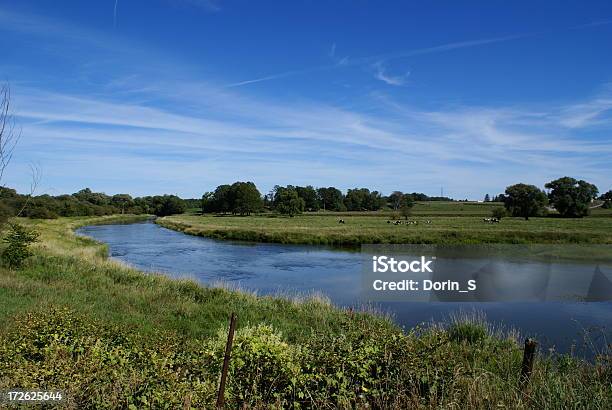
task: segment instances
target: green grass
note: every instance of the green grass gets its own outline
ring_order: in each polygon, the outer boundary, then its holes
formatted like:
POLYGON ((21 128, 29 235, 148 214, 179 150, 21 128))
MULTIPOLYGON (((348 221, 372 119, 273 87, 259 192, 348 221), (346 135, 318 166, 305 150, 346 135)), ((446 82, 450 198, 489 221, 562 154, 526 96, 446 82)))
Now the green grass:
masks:
MULTIPOLYGON (((193 215, 178 215, 157 219, 157 223, 165 227, 194 235, 207 236, 213 238, 267 242, 337 245, 351 245, 355 246, 365 243, 411 243, 444 244, 510 243, 527 244, 612 244, 612 218, 598 217, 590 217, 579 219, 568 219, 551 217, 541 218, 531 218, 527 221, 522 218, 505 218, 498 224, 484 223, 481 218, 468 212, 462 216, 414 216, 409 219, 419 221, 418 225, 395 225, 387 223, 389 216, 354 214, 348 213, 339 215, 326 213, 300 215, 292 218, 270 215, 262 215, 246 217, 233 216, 193 215), (346 221, 345 225, 337 223, 340 218, 346 221), (425 220, 430 220, 431 224, 426 224, 425 220)), ((488 206, 483 204, 474 204, 475 207, 488 206)))
POLYGON ((15 313, 57 304, 70 307, 76 311, 102 320, 132 326, 140 332, 153 333, 160 328, 177 332, 190 337, 204 337, 212 335, 225 324, 231 311, 240 315, 242 325, 266 321, 280 330, 291 340, 299 340, 305 330, 315 326, 334 327, 334 318, 343 315, 322 298, 314 297, 301 303, 293 300, 262 297, 216 288, 205 288, 191 281, 172 280, 162 275, 142 273, 118 262, 107 259, 107 247, 90 239, 73 235, 71 231, 77 227, 94 223, 106 223, 142 220, 142 217, 106 217, 102 218, 62 218, 54 220, 20 221, 41 232, 41 242, 37 245, 35 255, 22 271, 2 269, 3 284, 0 288, 0 320, 4 321, 9 316, 15 313))
POLYGON ((108 259, 106 247, 92 240, 73 236, 72 229, 86 224, 137 221, 143 217, 65 218, 47 221, 20 220, 42 234, 34 254, 21 270, 0 269, 0 389, 61 389, 66 393, 65 408, 213 408, 230 312, 238 313, 238 325, 226 395, 229 408, 311 407, 318 408, 569 408, 609 408, 612 404, 612 373, 609 354, 604 353, 592 364, 566 356, 538 356, 529 388, 521 392, 518 381, 521 362, 521 345, 513 336, 490 332, 490 327, 455 320, 448 330, 442 326, 413 329, 406 334, 385 318, 335 308, 321 298, 298 300, 256 296, 223 289, 204 287, 190 281, 172 280, 160 275, 145 274, 108 259))

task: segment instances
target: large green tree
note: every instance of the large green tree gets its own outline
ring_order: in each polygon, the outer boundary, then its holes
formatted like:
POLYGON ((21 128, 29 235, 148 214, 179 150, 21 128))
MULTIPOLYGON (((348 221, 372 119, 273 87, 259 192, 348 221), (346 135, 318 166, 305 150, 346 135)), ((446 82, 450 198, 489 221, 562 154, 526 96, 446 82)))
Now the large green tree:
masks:
POLYGON ((253 182, 236 182, 230 186, 230 201, 232 212, 241 215, 249 215, 262 209, 263 205, 263 201, 260 193, 253 182))
POLYGON ((575 218, 585 216, 589 214, 589 206, 593 200, 597 197, 598 191, 596 186, 583 180, 579 180, 569 177, 562 177, 546 184, 545 187, 550 190, 548 197, 550 201, 557 211, 564 217, 571 217, 575 218))
POLYGON ((334 187, 322 187, 317 189, 317 195, 322 208, 329 211, 342 211, 346 209, 343 203, 343 196, 342 192, 338 189, 334 187))
POLYGON ((286 187, 275 186, 274 191, 274 197, 273 204, 276 211, 282 214, 292 217, 303 212, 305 205, 304 199, 299 197, 297 190, 292 186, 290 185, 286 187))
POLYGON ((320 205, 316 190, 311 185, 304 187, 296 186, 295 188, 297 193, 299 197, 303 199, 305 204, 305 209, 309 211, 317 211, 320 209, 320 205))
POLYGON ((120 209, 122 214, 125 212, 125 209, 130 207, 134 205, 134 201, 132 197, 128 194, 117 194, 112 196, 111 200, 111 204, 116 207, 120 209))
POLYGON ((545 193, 534 185, 529 185, 520 183, 505 188, 504 204, 509 213, 513 216, 519 217, 523 217, 527 220, 533 216, 537 216, 543 213, 547 202, 547 198, 545 193))
POLYGON ((378 191, 374 191, 370 192, 368 188, 357 188, 353 189, 349 189, 344 199, 344 203, 348 211, 353 211, 378 210, 384 205, 384 200, 378 191))

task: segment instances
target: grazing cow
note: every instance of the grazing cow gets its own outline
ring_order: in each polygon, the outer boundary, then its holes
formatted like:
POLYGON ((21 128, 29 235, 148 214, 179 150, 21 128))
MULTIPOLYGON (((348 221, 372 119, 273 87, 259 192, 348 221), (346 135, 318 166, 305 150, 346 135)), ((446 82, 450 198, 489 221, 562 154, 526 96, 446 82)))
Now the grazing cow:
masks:
POLYGON ((392 222, 389 220, 387 220, 387 224, 390 224, 392 222))
POLYGON ((345 221, 342 219, 341 219, 337 222, 340 224, 345 224, 345 221))

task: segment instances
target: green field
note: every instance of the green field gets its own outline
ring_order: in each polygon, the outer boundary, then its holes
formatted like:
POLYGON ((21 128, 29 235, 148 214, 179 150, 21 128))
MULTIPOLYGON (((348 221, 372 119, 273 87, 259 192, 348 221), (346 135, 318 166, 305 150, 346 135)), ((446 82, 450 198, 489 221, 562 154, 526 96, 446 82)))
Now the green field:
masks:
POLYGON ((238 313, 238 329, 234 346, 226 395, 228 408, 466 408, 609 408, 612 403, 612 373, 608 352, 601 352, 594 365, 568 356, 539 354, 528 389, 520 389, 521 345, 515 334, 498 331, 476 316, 455 319, 446 324, 412 329, 404 333, 386 318, 335 308, 319 296, 300 300, 257 296, 143 273, 108 259, 106 246, 71 234, 74 228, 88 224, 139 221, 143 216, 62 218, 55 220, 19 220, 41 233, 41 242, 36 245, 35 253, 19 271, 0 267, 0 390, 14 388, 65 391, 64 408, 78 409, 119 408, 213 408, 230 312, 238 313))
POLYGON ((499 224, 484 223, 482 218, 490 216, 491 209, 499 205, 488 203, 464 203, 460 202, 446 203, 427 202, 417 204, 410 219, 419 222, 415 225, 394 225, 386 222, 394 217, 391 212, 332 213, 328 212, 306 213, 292 218, 270 214, 255 215, 249 217, 206 215, 178 215, 157 219, 160 225, 194 235, 206 236, 214 238, 266 242, 338 245, 359 245, 365 243, 412 243, 445 244, 510 243, 573 244, 612 244, 612 214, 606 210, 594 210, 594 216, 578 219, 568 219, 551 216, 547 217, 531 218, 527 221, 522 218, 503 218, 499 224), (346 223, 340 224, 339 219, 343 219, 346 223))

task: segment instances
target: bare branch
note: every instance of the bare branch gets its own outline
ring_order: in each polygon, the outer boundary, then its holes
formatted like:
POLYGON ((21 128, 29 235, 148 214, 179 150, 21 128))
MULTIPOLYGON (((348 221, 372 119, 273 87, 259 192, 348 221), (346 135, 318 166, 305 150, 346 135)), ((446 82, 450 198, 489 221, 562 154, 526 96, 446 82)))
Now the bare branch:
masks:
POLYGON ((30 169, 31 177, 30 190, 25 202, 19 211, 16 216, 19 217, 23 212, 26 208, 36 192, 42 178, 42 172, 40 166, 37 164, 32 163, 29 165, 30 169))
POLYGON ((21 129, 16 126, 15 120, 11 112, 11 98, 10 89, 7 84, 0 85, 0 184, 1 182, 6 168, 9 164, 12 158, 14 150, 21 136, 21 129))

